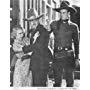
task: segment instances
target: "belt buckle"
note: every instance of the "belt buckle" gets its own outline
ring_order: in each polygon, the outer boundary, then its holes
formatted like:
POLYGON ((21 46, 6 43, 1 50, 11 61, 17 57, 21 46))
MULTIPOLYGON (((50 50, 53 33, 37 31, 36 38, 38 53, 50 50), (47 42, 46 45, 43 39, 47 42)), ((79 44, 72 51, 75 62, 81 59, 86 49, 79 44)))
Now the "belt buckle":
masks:
POLYGON ((69 48, 65 48, 66 52, 68 49, 69 48))
POLYGON ((58 50, 62 50, 63 48, 62 47, 58 47, 58 50))

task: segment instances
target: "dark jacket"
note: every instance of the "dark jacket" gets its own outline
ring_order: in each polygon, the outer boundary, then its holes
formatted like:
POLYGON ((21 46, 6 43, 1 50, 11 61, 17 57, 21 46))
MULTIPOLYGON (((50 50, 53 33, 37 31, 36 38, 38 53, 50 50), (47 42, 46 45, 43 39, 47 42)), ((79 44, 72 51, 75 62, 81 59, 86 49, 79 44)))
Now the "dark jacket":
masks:
MULTIPOLYGON (((23 49, 24 53, 29 53, 27 52, 33 51, 33 53, 31 57, 31 69, 36 71, 46 69, 48 69, 49 65, 49 61, 51 61, 52 56, 50 50, 48 48, 49 37, 49 33, 43 26, 39 24, 36 29, 35 32, 35 34, 38 30, 40 34, 39 38, 38 36, 37 39, 35 43, 31 45, 27 46, 26 45, 23 49)), ((32 36, 31 40, 33 38, 32 36)))
POLYGON ((61 47, 72 47, 72 43, 74 43, 74 46, 76 58, 78 58, 79 50, 79 39, 78 26, 74 23, 70 22, 69 23, 67 19, 64 24, 63 21, 59 20, 57 21, 52 22, 50 26, 51 26, 51 30, 54 34, 55 38, 55 41, 54 48, 61 47))

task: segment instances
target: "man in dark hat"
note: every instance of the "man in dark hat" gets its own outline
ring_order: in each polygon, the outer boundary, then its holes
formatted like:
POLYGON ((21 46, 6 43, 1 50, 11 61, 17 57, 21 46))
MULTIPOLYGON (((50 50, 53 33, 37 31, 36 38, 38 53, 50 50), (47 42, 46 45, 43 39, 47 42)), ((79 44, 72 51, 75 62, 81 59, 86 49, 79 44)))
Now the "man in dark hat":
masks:
POLYGON ((31 9, 27 10, 27 18, 24 18, 23 20, 28 22, 28 25, 29 27, 27 31, 27 37, 31 38, 29 37, 33 36, 34 31, 38 24, 39 24, 39 20, 42 16, 43 18, 43 14, 39 16, 38 17, 38 13, 34 10, 36 9, 31 9))
POLYGON ((53 21, 50 26, 51 26, 51 29, 54 34, 54 59, 53 64, 54 76, 55 82, 54 87, 60 87, 62 82, 63 74, 65 74, 66 84, 67 82, 67 87, 72 87, 74 82, 73 72, 75 68, 75 64, 77 61, 79 53, 79 45, 78 26, 70 21, 70 13, 75 13, 76 11, 75 9, 69 6, 69 4, 67 4, 67 3, 63 1, 61 4, 60 8, 55 8, 54 10, 60 13, 60 20, 56 21, 53 21), (72 48, 72 44, 74 44, 74 51, 72 48))
POLYGON ((32 72, 33 86, 41 87, 46 86, 47 77, 49 66, 49 61, 51 61, 52 57, 52 55, 49 49, 48 48, 49 37, 49 33, 44 27, 44 26, 39 23, 39 18, 36 18, 35 15, 31 15, 33 16, 29 19, 24 19, 26 20, 30 22, 31 22, 31 29, 33 29, 34 33, 33 31, 33 35, 31 35, 31 38, 32 42, 29 46, 25 46, 23 49, 24 53, 27 53, 32 51, 33 52, 30 59, 31 59, 30 68, 32 72))

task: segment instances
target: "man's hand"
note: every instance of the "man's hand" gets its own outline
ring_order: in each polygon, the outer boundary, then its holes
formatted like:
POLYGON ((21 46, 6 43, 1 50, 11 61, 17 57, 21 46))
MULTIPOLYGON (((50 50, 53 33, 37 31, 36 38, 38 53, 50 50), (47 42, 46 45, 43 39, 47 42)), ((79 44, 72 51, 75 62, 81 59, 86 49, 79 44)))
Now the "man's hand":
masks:
POLYGON ((80 63, 79 59, 75 59, 75 64, 77 68, 80 64, 80 63))
POLYGON ((76 55, 75 58, 75 64, 77 68, 80 64, 80 62, 79 55, 76 55))
POLYGON ((30 45, 26 46, 25 46, 22 48, 24 53, 25 54, 29 52, 30 45))
POLYGON ((79 59, 79 55, 75 55, 75 59, 79 59))
POLYGON ((33 38, 34 38, 33 44, 34 44, 37 38, 38 36, 39 38, 40 33, 38 32, 40 31, 36 32, 33 38))

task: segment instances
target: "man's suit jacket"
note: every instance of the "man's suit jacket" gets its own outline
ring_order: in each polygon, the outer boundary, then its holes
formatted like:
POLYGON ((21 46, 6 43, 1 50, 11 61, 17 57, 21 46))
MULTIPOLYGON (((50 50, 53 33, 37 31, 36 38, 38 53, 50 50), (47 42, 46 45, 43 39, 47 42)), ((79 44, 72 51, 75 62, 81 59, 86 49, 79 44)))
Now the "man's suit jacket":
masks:
MULTIPOLYGON (((52 59, 52 55, 49 49, 48 48, 49 37, 49 33, 43 26, 39 24, 36 29, 35 32, 35 34, 38 30, 40 35, 39 34, 39 38, 38 36, 35 43, 28 46, 23 47, 24 54, 25 53, 29 53, 27 52, 33 51, 33 53, 31 57, 31 69, 36 71, 41 70, 47 69, 48 71, 49 65, 49 61, 53 60, 52 59)), ((33 38, 34 37, 30 38, 33 39, 33 38)))

